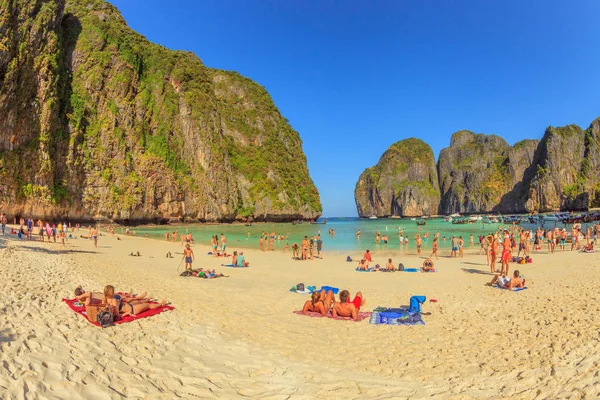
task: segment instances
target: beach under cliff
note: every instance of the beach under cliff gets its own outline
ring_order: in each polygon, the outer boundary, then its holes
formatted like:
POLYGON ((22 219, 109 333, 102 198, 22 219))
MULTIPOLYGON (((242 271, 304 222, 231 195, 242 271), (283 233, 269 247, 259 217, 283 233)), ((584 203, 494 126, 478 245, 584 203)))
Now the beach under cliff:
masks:
MULTIPOLYGON (((445 398, 593 398, 599 396, 600 326, 598 255, 570 252, 532 255, 533 264, 515 265, 526 276, 528 289, 517 293, 485 286, 492 276, 478 249, 467 249, 464 259, 441 258, 436 264, 438 273, 355 273, 355 264, 346 262, 346 254, 325 252, 322 259, 304 262, 292 260, 291 253, 244 250, 251 268, 236 269, 219 266, 229 261, 208 256, 209 246, 204 243, 193 246, 196 257, 194 267, 213 268, 229 277, 210 280, 180 277, 182 244, 138 237, 102 236, 97 249, 89 239, 71 239, 67 245, 22 241, 12 235, 0 237, 0 389, 2 399, 41 398, 79 399, 264 398, 272 399, 359 398, 428 398, 435 395, 445 398), (300 282, 316 286, 327 285, 365 293, 364 311, 407 304, 412 295, 426 295, 424 326, 385 326, 295 315, 309 296, 289 292, 290 287, 300 282), (98 328, 70 310, 60 299, 73 297, 73 289, 80 284, 86 289, 100 291, 108 283, 123 291, 146 292, 156 298, 167 298, 176 310, 105 329, 98 328), (141 257, 127 256, 139 250, 141 257), (164 257, 170 251, 175 258, 164 257)), ((409 267, 419 267, 424 259, 391 251, 374 253, 374 262, 384 265, 388 257, 409 267)))

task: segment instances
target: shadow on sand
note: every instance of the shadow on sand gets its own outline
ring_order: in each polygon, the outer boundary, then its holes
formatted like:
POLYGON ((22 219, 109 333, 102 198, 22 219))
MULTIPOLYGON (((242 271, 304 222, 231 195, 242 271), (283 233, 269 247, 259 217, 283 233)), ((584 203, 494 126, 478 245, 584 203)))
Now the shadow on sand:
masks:
POLYGON ((490 273, 492 272, 486 271, 470 268, 461 268, 462 271, 465 272, 473 274, 492 275, 494 274, 490 273))
POLYGON ((15 340, 15 337, 13 333, 12 333, 7 329, 2 329, 4 330, 0 330, 0 343, 3 343, 10 342, 15 340))

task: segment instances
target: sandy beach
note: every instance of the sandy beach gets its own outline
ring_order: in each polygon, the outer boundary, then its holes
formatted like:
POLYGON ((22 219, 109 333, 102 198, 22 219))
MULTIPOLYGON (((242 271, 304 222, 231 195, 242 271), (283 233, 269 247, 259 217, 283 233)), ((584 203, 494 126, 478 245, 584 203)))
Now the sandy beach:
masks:
MULTIPOLYGON (((527 278, 528 289, 517 293, 485 286, 490 277, 484 256, 477 255, 478 249, 468 249, 464 259, 448 259, 449 250, 442 247, 437 273, 357 273, 345 255, 325 251, 323 259, 303 262, 291 260, 291 253, 244 250, 251 267, 243 270, 219 266, 230 261, 207 256, 208 244, 195 244, 195 267, 214 268, 230 277, 210 280, 179 277, 182 245, 137 237, 102 236, 96 249, 91 241, 82 238, 70 240, 67 245, 21 240, 12 235, 0 239, 0 399, 153 399, 194 398, 335 399, 470 398, 521 398, 525 399, 596 398, 600 395, 600 321, 598 255, 570 252, 532 255, 534 263, 516 266, 527 278), (368 323, 306 317, 294 314, 310 296, 288 292, 298 282, 316 286, 327 285, 364 293, 367 302, 362 310, 407 305, 411 295, 426 295, 424 326, 375 326, 368 323), (154 298, 167 298, 176 309, 153 317, 105 329, 95 327, 67 307, 60 299, 73 297, 73 289, 78 285, 100 292, 107 283, 122 291, 147 292, 154 298), (127 256, 139 250, 141 257, 127 256), (164 258, 169 250, 175 258, 164 258)), ((419 267, 424 260, 392 251, 374 253, 374 262, 384 265, 389 256, 408 267, 419 267)))

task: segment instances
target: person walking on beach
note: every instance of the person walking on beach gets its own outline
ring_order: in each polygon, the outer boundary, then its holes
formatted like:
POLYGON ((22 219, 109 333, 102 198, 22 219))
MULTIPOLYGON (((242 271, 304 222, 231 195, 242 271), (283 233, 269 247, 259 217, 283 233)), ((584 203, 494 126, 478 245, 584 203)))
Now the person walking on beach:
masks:
POLYGON ((301 243, 302 247, 302 252, 301 254, 302 260, 307 260, 308 257, 307 254, 309 244, 308 242, 308 238, 309 237, 305 236, 301 243))
POLYGON ((222 232, 220 235, 221 250, 223 254, 225 254, 227 243, 227 241, 225 236, 222 232))
MULTIPOLYGON (((97 247, 98 231, 96 227, 94 227, 91 231, 91 235, 94 241, 94 245, 97 249, 97 247)), ((54 237, 54 232, 53 235, 54 237)), ((54 240, 55 242, 55 237, 54 240)))
MULTIPOLYGON (((458 242, 459 257, 462 258, 464 257, 464 253, 463 249, 464 245, 464 241, 461 235, 460 237, 459 235, 458 242)), ((472 234, 471 237, 472 239, 472 234)))
POLYGON ((420 256, 421 254, 421 250, 423 241, 422 240, 420 234, 418 234, 415 236, 415 240, 417 248, 417 255, 420 256))
POLYGON ((455 257, 457 256, 458 246, 458 241, 456 237, 457 236, 452 236, 451 243, 451 251, 450 258, 455 257))
POLYGON ((436 236, 434 236, 433 242, 432 253, 430 257, 431 259, 434 255, 437 261, 438 259, 438 237, 436 236))
MULTIPOLYGON (((323 243, 320 237, 319 236, 316 242, 317 248, 317 256, 320 258, 322 258, 321 254, 322 248, 323 243)), ((287 247, 287 244, 286 245, 287 247)))
POLYGON ((186 246, 183 253, 183 260, 185 260, 185 266, 186 270, 192 270, 192 262, 195 261, 195 256, 192 249, 191 249, 189 244, 186 244, 186 246))

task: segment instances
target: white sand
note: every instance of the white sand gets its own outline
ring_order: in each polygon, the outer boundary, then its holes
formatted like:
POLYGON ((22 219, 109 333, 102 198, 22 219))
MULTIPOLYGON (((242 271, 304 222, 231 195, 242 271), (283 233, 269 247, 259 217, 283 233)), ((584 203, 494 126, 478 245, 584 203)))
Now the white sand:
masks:
MULTIPOLYGON (((490 279, 484 256, 469 254, 463 259, 440 258, 437 274, 409 273, 355 273, 355 264, 345 263, 345 254, 325 253, 325 259, 305 262, 293 261, 289 253, 244 250, 252 266, 246 270, 218 267, 228 261, 207 256, 208 245, 195 245, 196 267, 213 267, 231 277, 211 280, 178 277, 182 246, 177 244, 131 237, 102 237, 96 250, 88 239, 74 239, 67 245, 0 239, 0 399, 110 399, 125 398, 170 399, 174 398, 369 399, 427 398, 436 395, 445 398, 508 398, 540 399, 600 397, 600 354, 599 255, 570 252, 533 256, 535 263, 517 266, 528 279, 529 289, 515 294, 483 285, 490 279), (440 302, 424 304, 426 326, 372 326, 366 320, 358 323, 293 315, 310 296, 290 293, 287 289, 299 282, 314 286, 329 285, 365 293, 367 312, 378 306, 406 305, 411 295, 421 294, 440 302), (99 291, 108 283, 120 290, 148 291, 153 297, 169 299, 177 310, 104 330, 93 326, 61 302, 78 284, 99 291), (141 258, 127 256, 131 251, 141 251, 141 258), (165 252, 172 251, 175 259, 165 259, 165 252)), ((374 261, 384 266, 388 255, 410 267, 420 266, 422 260, 391 251, 375 254, 374 261)))

